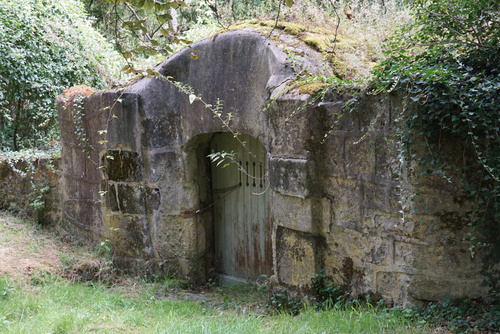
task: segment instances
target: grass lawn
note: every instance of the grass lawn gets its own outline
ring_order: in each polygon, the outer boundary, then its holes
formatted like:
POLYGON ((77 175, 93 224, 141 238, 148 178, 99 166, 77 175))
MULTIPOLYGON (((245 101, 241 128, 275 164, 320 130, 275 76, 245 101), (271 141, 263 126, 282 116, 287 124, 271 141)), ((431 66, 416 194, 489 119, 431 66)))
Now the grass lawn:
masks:
POLYGON ((433 333, 432 329, 423 322, 409 319, 401 312, 368 305, 358 305, 344 306, 323 311, 319 311, 309 307, 296 316, 271 311, 267 305, 268 296, 265 291, 254 286, 204 287, 195 290, 182 288, 183 281, 168 278, 152 283, 135 277, 118 277, 106 284, 93 281, 82 282, 71 278, 73 270, 92 259, 96 263, 107 263, 88 250, 62 241, 53 234, 29 222, 21 220, 5 213, 0 213, 0 333, 227 333, 418 333, 433 333))

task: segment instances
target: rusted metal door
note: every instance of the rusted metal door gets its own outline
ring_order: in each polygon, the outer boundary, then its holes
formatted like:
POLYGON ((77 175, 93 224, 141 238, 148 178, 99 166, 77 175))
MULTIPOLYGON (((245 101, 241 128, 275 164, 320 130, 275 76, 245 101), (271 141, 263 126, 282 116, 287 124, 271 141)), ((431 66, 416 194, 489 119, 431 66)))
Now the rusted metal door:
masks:
POLYGON ((253 280, 264 274, 271 274, 272 260, 271 231, 268 219, 268 181, 266 177, 266 152, 264 146, 256 139, 247 135, 239 135, 237 140, 231 133, 221 133, 214 136, 211 145, 212 152, 221 152, 234 153, 232 161, 227 159, 217 166, 217 162, 212 163, 212 179, 215 207, 214 229, 215 235, 215 256, 216 270, 227 277, 253 280))

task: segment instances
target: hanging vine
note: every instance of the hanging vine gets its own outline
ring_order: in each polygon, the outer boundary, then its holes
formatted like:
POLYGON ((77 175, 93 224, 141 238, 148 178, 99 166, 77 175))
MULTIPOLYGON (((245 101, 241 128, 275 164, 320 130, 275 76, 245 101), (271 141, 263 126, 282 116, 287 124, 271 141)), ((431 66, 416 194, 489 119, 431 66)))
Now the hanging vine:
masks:
POLYGON ((483 0, 423 1, 414 2, 415 24, 400 31, 389 43, 389 57, 377 70, 378 81, 374 89, 375 93, 398 89, 406 94, 407 106, 401 111, 402 126, 400 132, 403 152, 407 159, 415 161, 421 168, 422 174, 440 174, 446 178, 458 172, 470 210, 467 217, 468 225, 476 232, 468 235, 471 250, 486 249, 488 254, 483 257, 483 271, 493 296, 500 298, 500 271, 497 266, 500 255, 500 71, 498 65, 500 61, 500 3, 483 0), (442 144, 448 141, 454 141, 461 151, 446 152, 442 144))

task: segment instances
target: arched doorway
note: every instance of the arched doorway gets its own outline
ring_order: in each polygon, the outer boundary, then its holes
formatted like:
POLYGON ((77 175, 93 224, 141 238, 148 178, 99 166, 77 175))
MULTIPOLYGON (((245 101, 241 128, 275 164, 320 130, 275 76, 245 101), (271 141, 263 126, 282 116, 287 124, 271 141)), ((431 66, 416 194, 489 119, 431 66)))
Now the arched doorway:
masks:
POLYGON ((210 146, 212 152, 231 153, 231 158, 227 158, 220 164, 218 160, 212 163, 212 185, 214 205, 214 238, 215 268, 223 280, 254 280, 263 274, 270 275, 272 268, 272 253, 271 228, 268 217, 268 199, 269 193, 266 173, 267 167, 266 150, 260 141, 248 135, 239 135, 236 139, 232 133, 218 133, 213 137, 210 146))

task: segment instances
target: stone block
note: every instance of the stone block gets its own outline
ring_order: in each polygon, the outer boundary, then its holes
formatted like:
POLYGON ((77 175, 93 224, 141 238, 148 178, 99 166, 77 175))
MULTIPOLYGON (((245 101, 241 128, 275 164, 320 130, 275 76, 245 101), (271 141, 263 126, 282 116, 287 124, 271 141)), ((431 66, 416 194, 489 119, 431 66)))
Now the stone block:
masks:
POLYGON ((358 137, 346 137, 345 142, 345 168, 347 175, 354 175, 352 176, 363 175, 370 176, 374 174, 375 170, 375 144, 368 138, 362 140, 358 137))
POLYGON ((386 302, 392 302, 396 304, 403 304, 405 301, 406 303, 407 295, 406 289, 410 280, 410 276, 404 273, 394 272, 385 272, 381 271, 376 273, 376 288, 374 292, 381 295, 386 302))
POLYGON ((153 118, 144 119, 141 124, 142 126, 142 146, 150 148, 158 148, 178 145, 181 139, 180 115, 172 113, 166 113, 153 118))
POLYGON ((464 219, 459 218, 460 213, 465 212, 467 208, 459 201, 455 201, 452 193, 444 192, 437 190, 430 191, 428 188, 426 192, 422 191, 423 189, 416 188, 413 189, 414 193, 410 200, 411 208, 411 212, 418 215, 433 215, 438 217, 444 214, 446 217, 446 212, 451 213, 455 216, 454 220, 459 224, 464 225, 464 219))
POLYGON ((120 210, 118 203, 117 193, 116 186, 115 184, 110 184, 108 188, 109 189, 107 194, 108 200, 108 204, 111 210, 111 211, 115 211, 115 212, 120 210))
POLYGON ((88 238, 88 241, 94 241, 95 235, 105 235, 106 231, 103 222, 103 217, 100 205, 100 203, 91 200, 79 199, 68 199, 63 201, 62 206, 62 216, 61 227, 65 230, 70 231, 80 240, 88 238))
POLYGON ((139 127, 138 95, 132 94, 120 94, 112 92, 104 94, 104 99, 108 101, 108 105, 114 107, 110 110, 111 116, 109 117, 108 124, 95 125, 102 128, 91 129, 95 136, 100 130, 107 130, 107 146, 110 148, 122 148, 137 152, 139 148, 138 145, 140 136, 139 127))
POLYGON ((411 194, 411 190, 402 184, 391 185, 388 191, 389 191, 388 198, 388 209, 392 212, 399 213, 403 208, 403 204, 409 206, 411 199, 407 197, 411 194))
POLYGON ((479 256, 472 256, 468 248, 468 243, 464 241, 459 241, 462 237, 458 235, 443 234, 440 232, 438 240, 428 240, 428 244, 413 251, 414 259, 412 266, 422 272, 431 272, 435 276, 439 276, 446 277, 451 275, 458 280, 463 279, 470 279, 478 276, 477 274, 480 270, 482 264, 479 256))
POLYGON ((94 182, 83 177, 66 176, 63 181, 63 186, 64 198, 70 201, 74 201, 78 200, 99 202, 101 199, 99 193, 101 189, 100 182, 94 182))
POLYGON ((333 209, 333 203, 334 199, 329 197, 324 197, 312 200, 311 201, 311 209, 312 213, 311 232, 315 233, 319 233, 322 235, 329 233, 334 220, 333 209))
POLYGON ((413 266, 415 259, 415 255, 420 253, 425 250, 426 246, 422 244, 417 244, 413 242, 407 241, 402 241, 394 240, 394 264, 400 268, 400 271, 410 271, 413 266))
POLYGON ((106 152, 105 163, 105 171, 110 181, 126 181, 139 182, 143 180, 143 167, 142 160, 136 152, 110 150, 106 152))
POLYGON ((305 199, 305 200, 290 196, 284 196, 278 193, 274 193, 272 197, 272 204, 270 209, 276 225, 303 232, 314 232, 315 227, 313 225, 313 218, 311 210, 311 199, 305 199))
POLYGON ((200 209, 199 196, 196 187, 187 187, 177 184, 171 185, 158 183, 159 194, 161 199, 158 209, 163 212, 169 215, 174 215, 181 214, 184 212, 193 212, 200 209))
POLYGON ((391 239, 375 235, 369 234, 346 228, 338 227, 334 227, 330 233, 327 240, 330 248, 340 256, 344 258, 350 258, 354 263, 361 264, 359 263, 380 266, 392 265, 393 253, 393 244, 391 239))
POLYGON ((281 227, 278 227, 276 234, 277 254, 277 271, 280 282, 294 286, 310 286, 313 275, 318 272, 321 265, 321 251, 324 241, 319 235, 301 232, 281 227))
POLYGON ((391 138, 387 136, 381 136, 376 138, 374 143, 375 149, 375 176, 377 179, 394 181, 400 178, 399 174, 400 164, 398 159, 399 153, 399 148, 397 140, 391 138))
POLYGON ((408 290, 409 297, 422 301, 437 301, 442 300, 447 297, 456 298, 473 298, 476 296, 485 295, 488 287, 481 286, 484 278, 478 275, 474 278, 466 279, 455 279, 453 276, 453 272, 449 272, 447 276, 443 277, 444 276, 420 275, 411 275, 408 290))
POLYGON ((242 110, 229 110, 225 108, 221 114, 220 118, 215 115, 213 111, 205 107, 205 105, 199 101, 196 101, 190 104, 187 96, 181 100, 183 100, 183 104, 180 108, 181 112, 181 135, 183 141, 187 141, 195 136, 199 134, 221 132, 227 132, 228 129, 221 120, 228 120, 228 113, 231 113, 232 117, 233 117, 230 123, 230 128, 234 131, 249 134, 248 128, 252 127, 240 121, 243 115, 241 115, 242 110))
POLYGON ((340 256, 345 258, 349 258, 355 261, 359 261, 362 259, 362 255, 367 251, 366 235, 362 233, 355 230, 337 226, 333 226, 327 240, 329 247, 334 251, 340 256))
POLYGON ((156 78, 145 78, 132 85, 127 87, 125 91, 128 93, 140 96, 139 105, 140 114, 141 118, 154 119, 160 117, 166 113, 173 114, 179 114, 181 105, 180 100, 187 98, 186 94, 180 92, 171 82, 164 80, 159 80, 156 78))
POLYGON ((317 131, 312 126, 310 118, 315 115, 315 111, 307 108, 307 100, 292 96, 288 98, 282 97, 274 101, 272 107, 269 111, 270 137, 270 151, 273 155, 277 155, 295 158, 302 158, 307 156, 308 152, 311 148, 309 142, 320 140, 319 135, 314 133, 317 131))
POLYGON ((307 198, 314 189, 313 174, 314 167, 311 161, 303 159, 286 159, 274 157, 270 159, 269 166, 270 185, 272 189, 284 195, 293 196, 301 198, 307 198))
POLYGON ((204 243, 197 239, 204 239, 204 235, 200 231, 200 227, 195 218, 191 217, 184 217, 162 214, 157 216, 158 218, 154 224, 154 232, 153 236, 155 249, 159 258, 166 259, 170 259, 174 258, 181 259, 187 259, 194 258, 204 250, 204 243))
POLYGON ((171 150, 173 151, 155 152, 151 153, 151 160, 149 168, 150 181, 171 184, 182 182, 186 179, 185 157, 177 151, 171 150))
POLYGON ((345 160, 344 133, 333 133, 327 137, 322 150, 323 154, 322 159, 318 164, 325 174, 325 177, 346 177, 345 160))
POLYGON ((159 206, 161 202, 161 196, 160 191, 158 188, 154 187, 146 187, 146 211, 148 214, 153 212, 154 211, 158 210, 159 206))
POLYGON ((361 230, 362 228, 361 224, 362 202, 361 203, 362 195, 360 188, 360 181, 355 179, 334 178, 330 178, 325 188, 330 198, 332 198, 331 212, 333 225, 341 226, 357 230, 361 230))
POLYGON ((139 185, 119 184, 117 186, 117 195, 119 207, 122 213, 135 214, 146 214, 145 196, 145 192, 143 187, 139 185))
POLYGON ((376 230, 376 231, 388 233, 395 235, 410 235, 413 231, 414 225, 412 219, 404 219, 400 216, 395 215, 391 213, 382 212, 378 212, 373 215, 373 222, 374 224, 372 228, 376 230))
POLYGON ((389 190, 387 185, 385 184, 362 181, 360 184, 360 190, 362 193, 363 199, 362 197, 363 206, 365 211, 372 210, 389 211, 388 202, 389 190))
POLYGON ((353 113, 358 120, 359 124, 359 128, 362 134, 368 133, 370 136, 370 132, 380 133, 381 132, 386 133, 392 130, 393 123, 391 109, 392 99, 386 95, 383 96, 379 95, 370 95, 368 96, 364 96, 359 105, 353 113))
POLYGON ((393 262, 393 241, 390 239, 384 238, 377 236, 371 236, 371 235, 365 239, 369 246, 366 252, 362 256, 362 261, 375 265, 380 266, 390 266, 393 262))
POLYGON ((110 240, 114 248, 115 256, 120 257, 128 257, 146 259, 152 257, 152 246, 150 236, 150 232, 147 221, 144 217, 136 216, 112 215, 110 218, 110 231, 108 232, 111 236, 110 240))

